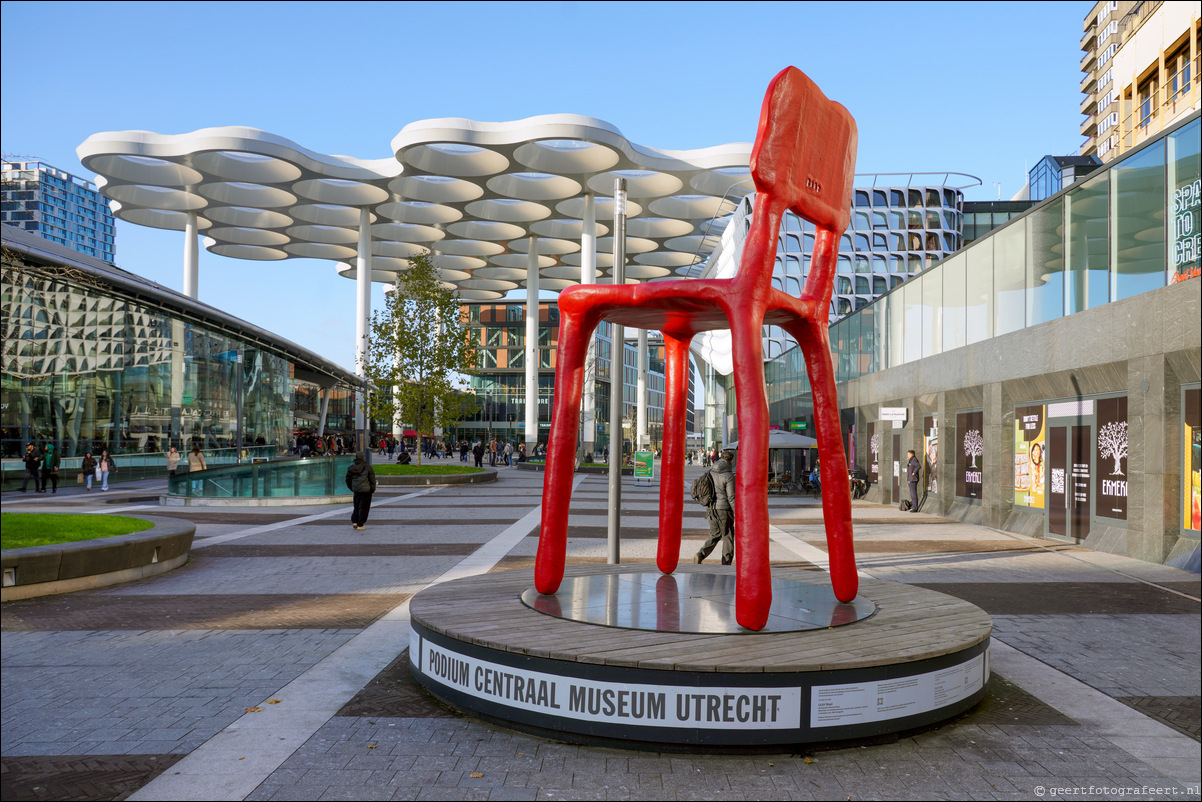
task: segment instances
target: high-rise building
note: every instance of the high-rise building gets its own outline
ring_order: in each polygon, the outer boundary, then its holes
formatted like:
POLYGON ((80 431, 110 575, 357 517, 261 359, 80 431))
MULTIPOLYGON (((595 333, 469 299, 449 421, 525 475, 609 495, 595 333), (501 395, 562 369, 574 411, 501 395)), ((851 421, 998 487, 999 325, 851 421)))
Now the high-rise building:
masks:
POLYGON ((1202 96, 1198 86, 1200 25, 1197 3, 1184 2, 1131 2, 1127 0, 1104 0, 1096 3, 1084 20, 1082 41, 1082 114, 1081 133, 1085 138, 1080 155, 1096 155, 1105 162, 1118 157, 1196 109, 1202 96))
POLYGON ((1142 4, 1133 0, 1098 0, 1085 17, 1080 47, 1083 52, 1080 66, 1083 76, 1080 87, 1084 96, 1079 109, 1084 116, 1079 133, 1085 138, 1079 153, 1084 156, 1104 153, 1114 146, 1118 121, 1118 88, 1113 79, 1114 74, 1112 60, 1119 47, 1119 22, 1134 7, 1142 4))
POLYGON ((107 200, 100 195, 95 185, 64 171, 36 160, 12 161, 5 159, 3 163, 0 222, 34 233, 46 239, 109 263, 114 262, 114 219, 107 200))

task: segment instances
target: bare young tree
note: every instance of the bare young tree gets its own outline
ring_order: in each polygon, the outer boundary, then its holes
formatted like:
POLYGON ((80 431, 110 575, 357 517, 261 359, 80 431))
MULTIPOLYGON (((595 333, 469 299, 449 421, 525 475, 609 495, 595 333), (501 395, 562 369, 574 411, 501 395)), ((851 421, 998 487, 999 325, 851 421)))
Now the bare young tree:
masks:
POLYGON ((1098 434, 1098 441, 1099 454, 1103 457, 1108 457, 1114 459, 1114 469, 1110 475, 1124 475, 1121 469, 1121 460, 1128 455, 1128 424, 1126 420, 1121 422, 1111 422, 1102 427, 1098 434))
POLYGON ((963 441, 965 455, 972 458, 971 468, 977 468, 976 459, 983 454, 983 439, 980 431, 976 430, 969 430, 965 435, 963 441))

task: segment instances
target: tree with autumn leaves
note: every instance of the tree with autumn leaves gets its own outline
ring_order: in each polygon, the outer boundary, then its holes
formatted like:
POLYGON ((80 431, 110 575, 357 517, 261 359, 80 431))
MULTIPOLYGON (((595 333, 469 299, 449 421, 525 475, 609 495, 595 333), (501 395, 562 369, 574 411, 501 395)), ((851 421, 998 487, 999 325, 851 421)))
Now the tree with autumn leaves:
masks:
MULTIPOLYGON (((391 420, 396 426, 407 423, 421 434, 432 434, 437 427, 450 427, 477 411, 478 403, 466 386, 464 375, 476 370, 477 355, 457 291, 442 280, 427 251, 411 258, 409 269, 397 275, 396 283, 386 295, 384 309, 373 313, 364 368, 369 384, 375 388, 368 396, 367 409, 371 417, 391 420)), ((421 448, 415 458, 421 464, 421 448)))

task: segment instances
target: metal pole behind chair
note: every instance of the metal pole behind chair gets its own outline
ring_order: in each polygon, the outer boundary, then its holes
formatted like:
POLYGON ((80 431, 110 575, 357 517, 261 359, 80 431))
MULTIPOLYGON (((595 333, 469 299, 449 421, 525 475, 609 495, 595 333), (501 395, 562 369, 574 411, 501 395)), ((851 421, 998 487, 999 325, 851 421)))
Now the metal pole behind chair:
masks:
MULTIPOLYGON (((610 451, 608 494, 607 563, 620 564, 620 530, 621 474, 623 455, 622 431, 620 423, 623 415, 624 359, 624 327, 618 323, 612 326, 612 338, 610 382, 610 411, 609 415, 610 451)), ((624 284, 626 212, 626 178, 615 178, 613 249, 613 285, 618 286, 624 284)))

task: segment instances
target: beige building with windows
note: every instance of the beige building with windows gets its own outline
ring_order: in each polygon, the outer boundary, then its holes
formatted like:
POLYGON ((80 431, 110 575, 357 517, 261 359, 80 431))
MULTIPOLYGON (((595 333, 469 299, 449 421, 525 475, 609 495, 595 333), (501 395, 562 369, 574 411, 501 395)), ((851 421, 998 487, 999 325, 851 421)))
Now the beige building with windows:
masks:
POLYGON ((1180 0, 1165 2, 1103 0, 1094 5, 1084 22, 1081 44, 1083 77, 1081 87, 1083 93, 1081 133, 1085 138, 1080 151, 1082 155, 1094 154, 1108 162, 1142 143, 1200 106, 1201 93, 1198 88, 1200 23, 1197 3, 1180 0))

